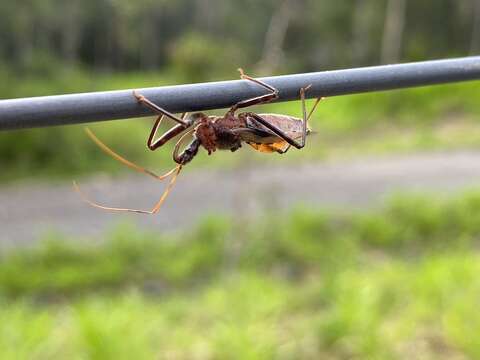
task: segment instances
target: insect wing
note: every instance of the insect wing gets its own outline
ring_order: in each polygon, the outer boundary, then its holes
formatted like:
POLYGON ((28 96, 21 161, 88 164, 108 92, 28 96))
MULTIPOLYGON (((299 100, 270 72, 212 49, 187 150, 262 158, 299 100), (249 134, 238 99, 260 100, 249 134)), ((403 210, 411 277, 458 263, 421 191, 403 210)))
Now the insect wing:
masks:
MULTIPOLYGON (((303 124, 301 119, 294 117, 285 115, 275 114, 258 114, 260 116, 271 124, 282 130, 285 134, 294 139, 298 139, 302 137, 303 129, 303 124)), ((261 128, 261 129, 265 130, 270 131, 262 125, 258 124, 261 128)))

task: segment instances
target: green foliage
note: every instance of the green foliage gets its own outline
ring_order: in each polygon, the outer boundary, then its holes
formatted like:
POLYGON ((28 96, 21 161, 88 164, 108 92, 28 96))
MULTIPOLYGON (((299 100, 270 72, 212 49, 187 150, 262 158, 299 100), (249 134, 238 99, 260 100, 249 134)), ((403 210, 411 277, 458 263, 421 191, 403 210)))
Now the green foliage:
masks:
POLYGON ((168 235, 142 231, 126 225, 120 226, 100 242, 82 238, 67 242, 58 235, 51 235, 41 247, 8 251, 3 254, 0 264, 0 321, 8 326, 0 327, 0 358, 15 358, 192 358, 326 358, 477 358, 480 354, 478 305, 480 260, 477 235, 480 230, 480 192, 472 191, 458 197, 441 199, 430 196, 396 196, 382 209, 373 209, 366 213, 340 213, 321 211, 300 207, 292 213, 281 216, 269 216, 255 223, 238 225, 224 218, 212 217, 206 219, 193 231, 168 235))
POLYGON ((343 269, 354 268, 363 262, 363 251, 381 252, 387 256, 409 257, 455 249, 459 251, 470 248, 477 243, 480 226, 480 196, 479 192, 470 192, 457 199, 441 199, 425 196, 394 197, 384 209, 360 213, 334 213, 301 208, 282 216, 271 215, 258 223, 242 227, 241 231, 229 221, 214 217, 207 219, 193 231, 178 235, 164 235, 140 231, 124 225, 113 232, 102 243, 93 243, 84 239, 65 243, 58 235, 48 237, 42 246, 5 254, 0 265, 0 294, 10 297, 28 296, 68 296, 101 289, 112 290, 133 286, 158 288, 167 291, 184 288, 196 283, 214 279, 224 272, 236 270, 270 272, 281 271, 297 278, 316 271, 326 274, 334 274, 343 269), (235 266, 232 270, 225 261, 234 259, 235 266), (237 244, 232 250, 231 244, 237 244))
POLYGON ((225 226, 217 219, 213 221, 205 221, 194 233, 185 236, 184 240, 170 239, 155 234, 143 233, 122 226, 111 235, 106 243, 100 245, 80 246, 78 244, 61 242, 55 237, 46 239, 41 247, 22 251, 17 254, 8 255, 0 265, 0 294, 6 294, 10 296, 27 295, 38 295, 63 296, 100 287, 106 290, 123 286, 142 284, 161 287, 182 286, 187 285, 206 276, 212 276, 221 264, 225 226))
POLYGON ((230 78, 236 69, 232 68, 232 64, 236 63, 240 64, 244 63, 245 59, 240 49, 232 43, 225 43, 213 37, 208 37, 195 33, 187 33, 182 36, 172 47, 170 52, 171 68, 177 79, 189 82, 197 82, 223 77, 230 78))
POLYGON ((0 332, 0 353, 3 358, 59 358, 134 358, 146 359, 161 357, 191 358, 201 355, 205 358, 259 359, 284 357, 293 358, 325 357, 339 359, 355 357, 362 358, 401 358, 420 355, 425 358, 479 357, 480 345, 475 335, 480 329, 480 320, 476 314, 476 301, 480 287, 477 275, 479 268, 479 255, 464 253, 427 256, 414 263, 395 262, 361 269, 340 271, 329 281, 321 277, 293 282, 286 282, 260 274, 247 273, 226 277, 186 296, 173 295, 157 299, 133 291, 117 296, 93 295, 73 302, 39 306, 27 301, 2 304, 0 317, 5 325, 0 332))

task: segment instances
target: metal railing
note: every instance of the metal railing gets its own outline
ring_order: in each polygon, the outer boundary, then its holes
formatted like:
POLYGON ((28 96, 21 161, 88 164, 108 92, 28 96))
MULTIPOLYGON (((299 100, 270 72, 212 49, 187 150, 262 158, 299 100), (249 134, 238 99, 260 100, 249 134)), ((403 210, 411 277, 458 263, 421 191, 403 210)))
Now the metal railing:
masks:
MULTIPOLYGON (((425 85, 480 79, 480 56, 461 58, 379 66, 261 78, 279 90, 279 101, 287 101, 299 99, 299 88, 312 84, 307 94, 308 98, 339 95, 395 89, 425 85)), ((98 92, 4 100, 0 100, 0 130, 74 124, 137 117, 153 115, 149 109, 138 104, 130 89, 117 91, 98 92)), ((138 89, 136 90, 169 111, 175 113, 225 108, 241 100, 263 94, 263 88, 244 80, 235 80, 185 85, 138 89)))

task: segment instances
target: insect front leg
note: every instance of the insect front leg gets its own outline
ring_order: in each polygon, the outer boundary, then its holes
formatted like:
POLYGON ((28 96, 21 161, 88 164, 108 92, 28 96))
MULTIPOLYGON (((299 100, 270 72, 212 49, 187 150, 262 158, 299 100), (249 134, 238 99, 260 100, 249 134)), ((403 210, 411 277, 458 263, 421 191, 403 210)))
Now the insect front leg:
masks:
POLYGON ((174 148, 173 153, 173 160, 181 166, 186 164, 192 160, 197 154, 201 143, 198 138, 194 138, 188 146, 179 154, 181 144, 182 144, 184 139, 188 136, 191 135, 194 130, 190 130, 181 137, 177 142, 174 148))
MULTIPOLYGON (((159 138, 155 140, 155 137, 158 129, 164 116, 160 115, 156 120, 154 125, 150 133, 149 137, 147 141, 147 146, 150 150, 154 151, 155 150, 163 145, 171 139, 178 135, 189 127, 179 124, 175 126, 169 130, 159 138)), ((182 116, 182 120, 184 120, 186 116, 186 112, 182 116)))
POLYGON ((180 124, 185 126, 186 127, 190 126, 188 125, 190 124, 183 119, 179 118, 173 114, 162 108, 151 101, 144 96, 140 94, 133 90, 133 94, 139 103, 144 105, 148 107, 155 112, 162 115, 166 116, 180 124))
POLYGON ((198 139, 194 139, 185 149, 182 153, 178 154, 178 152, 174 152, 173 157, 175 162, 176 162, 181 165, 185 165, 189 162, 197 155, 200 144, 200 142, 198 139))

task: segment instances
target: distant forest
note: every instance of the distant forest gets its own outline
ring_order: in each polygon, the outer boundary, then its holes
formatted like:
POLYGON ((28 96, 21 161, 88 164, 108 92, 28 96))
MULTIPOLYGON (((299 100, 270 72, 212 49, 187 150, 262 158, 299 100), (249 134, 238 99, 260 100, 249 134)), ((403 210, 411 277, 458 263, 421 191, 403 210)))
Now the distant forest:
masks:
POLYGON ((467 55, 480 52, 480 0, 362 0, 340 1, 314 0, 135 0, 22 0, 18 1, 0 1, 0 66, 20 72, 42 71, 45 66, 78 66, 101 71, 136 71, 176 68, 192 77, 213 71, 217 74, 232 72, 232 64, 254 67, 258 73, 273 73, 281 71, 315 70, 467 55))

